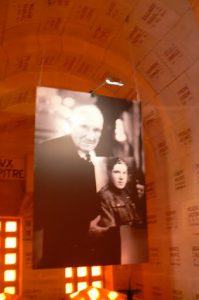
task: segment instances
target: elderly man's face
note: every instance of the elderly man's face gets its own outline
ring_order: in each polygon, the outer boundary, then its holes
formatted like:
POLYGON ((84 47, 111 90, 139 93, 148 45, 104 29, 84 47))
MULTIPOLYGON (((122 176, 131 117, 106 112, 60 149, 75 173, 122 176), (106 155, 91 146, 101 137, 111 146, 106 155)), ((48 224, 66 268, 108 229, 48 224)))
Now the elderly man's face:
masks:
POLYGON ((128 172, 127 165, 124 163, 119 163, 115 164, 111 172, 111 180, 113 184, 116 188, 121 189, 125 188, 126 184, 127 184, 128 176, 128 172))
POLYGON ((83 106, 76 110, 73 120, 72 125, 71 135, 74 142, 78 149, 86 153, 87 153, 95 149, 99 141, 103 127, 103 118, 101 112, 95 106, 91 105, 86 105, 88 106, 83 106))

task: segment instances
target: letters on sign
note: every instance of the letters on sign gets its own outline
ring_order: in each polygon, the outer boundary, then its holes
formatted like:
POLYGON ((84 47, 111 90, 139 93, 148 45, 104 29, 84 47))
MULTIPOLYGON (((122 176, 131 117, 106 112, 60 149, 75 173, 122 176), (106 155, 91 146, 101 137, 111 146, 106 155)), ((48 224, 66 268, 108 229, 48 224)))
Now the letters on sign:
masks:
POLYGON ((0 158, 0 179, 6 179, 19 180, 23 180, 25 177, 24 167, 24 163, 23 159, 14 159, 0 158))

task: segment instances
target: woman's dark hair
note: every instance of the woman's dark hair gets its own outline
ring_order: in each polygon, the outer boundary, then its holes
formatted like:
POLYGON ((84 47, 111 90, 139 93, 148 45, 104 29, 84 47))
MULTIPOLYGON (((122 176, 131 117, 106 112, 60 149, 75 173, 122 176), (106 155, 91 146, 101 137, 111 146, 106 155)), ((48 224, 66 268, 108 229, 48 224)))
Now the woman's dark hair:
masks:
POLYGON ((127 162, 123 159, 116 157, 118 158, 112 158, 108 160, 107 164, 107 168, 108 172, 111 172, 116 164, 125 164, 127 166, 127 170, 129 169, 128 166, 127 162))

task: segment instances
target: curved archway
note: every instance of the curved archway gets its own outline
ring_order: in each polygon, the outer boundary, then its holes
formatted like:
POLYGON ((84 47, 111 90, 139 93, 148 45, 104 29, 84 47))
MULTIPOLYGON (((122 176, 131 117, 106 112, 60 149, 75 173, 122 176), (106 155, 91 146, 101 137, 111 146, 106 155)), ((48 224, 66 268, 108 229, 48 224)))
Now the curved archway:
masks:
MULTIPOLYGON (((123 88, 103 87, 99 93, 135 100, 137 96, 143 104, 143 120, 146 151, 146 173, 149 229, 149 264, 134 267, 130 271, 132 275, 132 285, 143 289, 144 299, 192 299, 197 299, 199 292, 196 283, 198 279, 198 235, 199 231, 198 220, 199 207, 198 202, 199 189, 198 184, 198 106, 199 34, 197 17, 199 4, 195 1, 178 0, 104 1, 75 1, 67 0, 29 1, 21 0, 9 1, 3 0, 1 4, 0 27, 0 125, 1 153, 24 156, 33 151, 35 89, 37 85, 65 88, 83 91, 93 90, 102 83, 107 75, 116 76, 126 84, 123 88)), ((115 287, 120 288, 122 284, 123 269, 115 267, 115 287)))

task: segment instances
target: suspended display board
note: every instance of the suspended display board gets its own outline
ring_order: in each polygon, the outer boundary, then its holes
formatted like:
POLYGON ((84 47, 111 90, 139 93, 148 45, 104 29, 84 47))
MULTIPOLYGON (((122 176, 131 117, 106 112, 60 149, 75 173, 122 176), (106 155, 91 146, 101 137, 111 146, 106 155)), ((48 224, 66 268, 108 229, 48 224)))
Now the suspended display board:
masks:
POLYGON ((38 87, 37 92, 36 119, 35 128, 35 170, 34 193, 34 224, 33 267, 38 268, 51 268, 73 266, 125 264, 137 263, 147 260, 147 239, 143 152, 140 109, 139 103, 125 100, 95 95, 91 93, 83 93, 42 87, 38 87))

